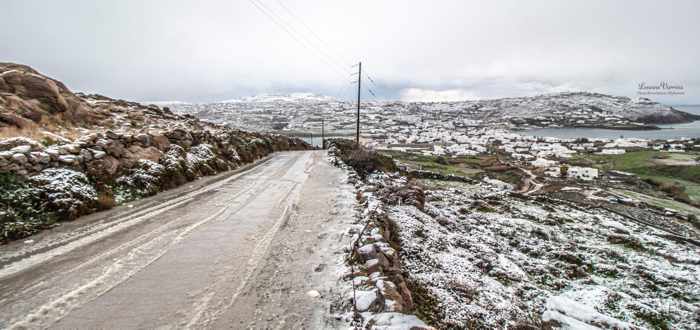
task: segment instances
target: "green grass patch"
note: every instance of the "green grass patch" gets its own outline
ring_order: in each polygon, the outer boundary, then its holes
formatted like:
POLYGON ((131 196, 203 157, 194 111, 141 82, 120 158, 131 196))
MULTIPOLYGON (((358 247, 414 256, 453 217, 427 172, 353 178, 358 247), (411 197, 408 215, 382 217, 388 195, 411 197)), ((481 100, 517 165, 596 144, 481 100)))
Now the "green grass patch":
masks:
POLYGON ((679 185, 685 192, 692 201, 700 201, 700 166, 667 165, 659 164, 658 159, 670 159, 683 160, 694 159, 700 156, 700 153, 695 152, 679 154, 648 150, 631 152, 621 155, 600 155, 580 154, 572 158, 571 164, 587 164, 604 171, 615 170, 633 173, 644 179, 649 179, 658 184, 679 185))
POLYGON ((481 157, 461 157, 449 158, 396 151, 382 151, 381 153, 385 155, 390 156, 399 163, 407 165, 412 170, 422 170, 429 171, 446 175, 451 175, 467 177, 473 177, 484 171, 479 168, 482 161, 481 157))
POLYGON ((632 191, 626 190, 614 190, 615 192, 628 197, 642 201, 651 205, 659 207, 672 209, 678 211, 690 214, 694 214, 700 217, 700 209, 684 203, 665 198, 660 198, 632 191))

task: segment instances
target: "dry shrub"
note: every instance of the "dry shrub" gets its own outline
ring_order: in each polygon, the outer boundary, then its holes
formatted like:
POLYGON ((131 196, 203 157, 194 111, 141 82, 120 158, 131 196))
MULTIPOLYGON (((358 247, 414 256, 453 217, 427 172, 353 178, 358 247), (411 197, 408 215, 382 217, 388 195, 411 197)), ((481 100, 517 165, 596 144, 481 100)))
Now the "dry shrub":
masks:
POLYGON ((25 137, 33 139, 39 141, 44 138, 44 135, 41 128, 38 125, 34 124, 33 125, 29 125, 22 128, 19 128, 15 126, 8 126, 0 128, 0 139, 5 139, 17 137, 25 137))
POLYGON ((350 151, 348 156, 343 159, 346 164, 354 168, 358 175, 363 178, 376 171, 391 172, 397 171, 397 167, 391 158, 385 156, 375 152, 364 149, 350 151))
POLYGON ((667 194, 674 199, 688 204, 693 204, 693 201, 689 197, 686 191, 684 186, 674 182, 664 182, 651 178, 643 180, 650 184, 657 187, 661 191, 667 194))
POLYGON ((48 145, 57 139, 56 135, 70 140, 74 140, 81 136, 81 134, 77 127, 71 124, 65 125, 59 125, 56 119, 60 120, 60 118, 50 119, 50 118, 44 115, 38 123, 29 121, 24 127, 8 126, 0 127, 0 139, 4 139, 18 137, 23 137, 30 138, 48 145))
POLYGON ((110 209, 117 205, 114 197, 112 193, 107 191, 103 191, 98 194, 97 205, 98 203, 98 208, 102 210, 110 209))

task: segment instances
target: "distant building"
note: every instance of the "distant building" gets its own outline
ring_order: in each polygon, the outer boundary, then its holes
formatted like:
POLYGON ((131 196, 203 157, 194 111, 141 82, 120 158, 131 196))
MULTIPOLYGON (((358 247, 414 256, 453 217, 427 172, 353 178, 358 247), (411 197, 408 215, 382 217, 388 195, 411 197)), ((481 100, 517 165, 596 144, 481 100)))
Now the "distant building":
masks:
POLYGON ((603 149, 597 154, 608 155, 619 155, 624 154, 627 152, 623 149, 603 149))
POLYGON ((445 150, 442 146, 436 145, 434 145, 433 148, 433 154, 437 156, 440 156, 445 155, 445 150))
POLYGON ((558 165, 558 162, 553 160, 549 160, 544 158, 538 158, 535 160, 530 162, 533 166, 542 168, 546 168, 558 165))
POLYGON ((586 167, 581 167, 573 166, 568 169, 567 174, 568 178, 571 178, 579 180, 590 181, 598 178, 599 172, 598 174, 598 169, 594 168, 586 167))

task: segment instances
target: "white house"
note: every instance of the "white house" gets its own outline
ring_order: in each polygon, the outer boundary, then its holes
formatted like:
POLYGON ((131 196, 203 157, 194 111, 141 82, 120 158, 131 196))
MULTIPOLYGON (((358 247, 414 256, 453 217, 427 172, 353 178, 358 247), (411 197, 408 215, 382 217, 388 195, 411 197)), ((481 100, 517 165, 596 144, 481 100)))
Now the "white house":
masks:
POLYGON ((434 145, 433 148, 433 155, 440 156, 445 155, 445 150, 442 146, 436 145, 434 145))
POLYGON ((567 177, 587 181, 595 180, 598 176, 598 169, 587 167, 581 167, 573 166, 568 169, 567 173, 567 177))
POLYGON ((558 165, 558 162, 553 160, 549 160, 544 158, 537 158, 536 160, 532 161, 531 162, 532 165, 536 167, 546 168, 558 165))
POLYGON ((606 155, 619 155, 624 154, 626 153, 625 149, 603 149, 597 154, 606 155))

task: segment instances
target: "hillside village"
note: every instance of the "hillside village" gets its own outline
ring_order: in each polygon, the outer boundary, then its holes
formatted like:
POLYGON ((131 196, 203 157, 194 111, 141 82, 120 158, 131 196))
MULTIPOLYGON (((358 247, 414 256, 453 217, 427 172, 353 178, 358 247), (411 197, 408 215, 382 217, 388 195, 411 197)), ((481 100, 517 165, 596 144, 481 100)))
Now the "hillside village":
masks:
MULTIPOLYGON (((531 136, 526 129, 546 127, 588 127, 626 129, 655 129, 653 125, 696 120, 698 116, 682 112, 644 98, 634 99, 591 93, 560 93, 542 96, 475 101, 422 103, 370 101, 363 104, 360 120, 362 125, 361 138, 364 145, 371 149, 396 153, 416 154, 431 157, 443 157, 458 163, 455 159, 498 154, 502 163, 527 170, 534 180, 569 178, 573 180, 593 182, 598 179, 624 175, 624 169, 592 164, 590 158, 619 157, 634 157, 641 152, 654 153, 657 165, 697 165, 697 154, 700 150, 700 138, 678 138, 667 140, 655 140, 636 138, 562 138, 531 136)), ((259 131, 272 131, 290 135, 304 136, 321 134, 321 121, 326 136, 354 136, 356 110, 351 103, 317 95, 300 93, 283 96, 266 95, 212 104, 175 104, 172 109, 177 113, 191 114, 208 121, 259 131)), ((693 181, 680 180, 693 197, 697 188, 693 181)))
MULTIPOLYGON (((700 118, 696 115, 685 113, 645 98, 633 99, 593 93, 560 93, 530 97, 454 102, 408 102, 369 100, 362 103, 361 111, 362 135, 368 137, 380 137, 384 134, 423 127, 458 129, 474 127, 495 127, 509 129, 522 129, 548 127, 593 127, 637 130, 642 129, 655 129, 656 125, 689 122, 700 118)), ((286 95, 265 95, 215 103, 195 104, 176 103, 171 106, 175 112, 194 115, 209 121, 223 123, 254 131, 273 131, 320 134, 323 119, 326 131, 332 134, 346 134, 354 131, 356 108, 352 102, 305 93, 286 95)))
MULTIPOLYGON (((363 144, 371 149, 419 153, 426 155, 455 157, 485 154, 497 150, 506 154, 512 162, 542 169, 547 176, 561 177, 561 161, 578 154, 622 155, 628 150, 653 150, 674 153, 700 150, 698 139, 686 138, 653 141, 633 138, 600 139, 566 139, 530 136, 526 129, 535 128, 585 127, 626 129, 655 129, 657 124, 692 121, 699 117, 643 98, 635 99, 592 93, 560 93, 550 95, 477 101, 420 103, 369 101, 363 105, 360 116, 363 144)), ((176 113, 191 114, 208 121, 256 131, 270 131, 299 136, 320 135, 322 129, 326 136, 354 136, 356 110, 351 103, 312 94, 298 93, 289 95, 265 95, 209 104, 176 104, 172 106, 176 113)), ((598 169, 582 166, 570 166, 565 175, 582 180, 592 180, 599 176, 598 169)))
MULTIPOLYGON (((633 138, 606 139, 598 138, 563 139, 551 137, 536 137, 499 129, 475 129, 462 133, 450 130, 424 126, 424 130, 412 131, 406 130, 388 134, 386 139, 371 140, 366 143, 371 147, 380 150, 389 150, 407 152, 415 152, 427 155, 452 157, 457 156, 475 156, 497 150, 502 152, 517 163, 546 169, 547 175, 560 177, 559 166, 561 162, 555 159, 567 160, 578 154, 623 155, 628 150, 652 150, 673 153, 700 151, 700 140, 688 138, 650 141, 645 139, 633 138)), ((599 173, 596 169, 580 167, 571 167, 568 172, 569 176, 579 179, 590 180, 597 178, 599 173)))

